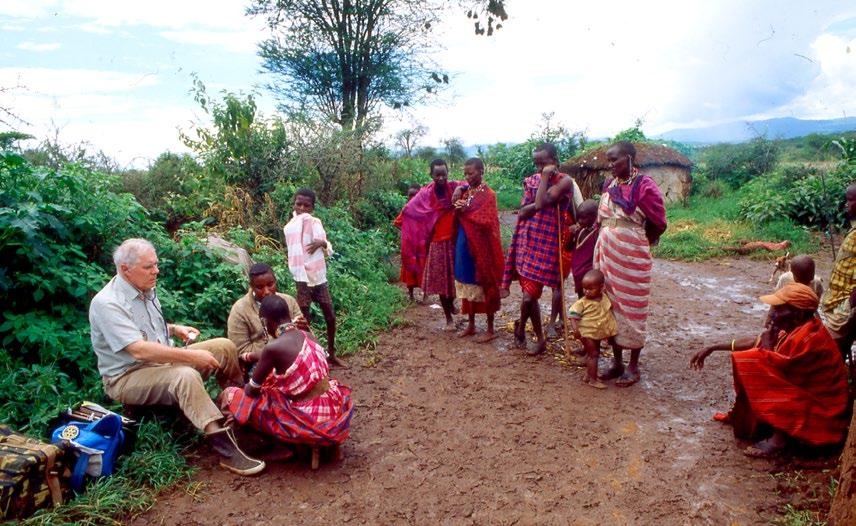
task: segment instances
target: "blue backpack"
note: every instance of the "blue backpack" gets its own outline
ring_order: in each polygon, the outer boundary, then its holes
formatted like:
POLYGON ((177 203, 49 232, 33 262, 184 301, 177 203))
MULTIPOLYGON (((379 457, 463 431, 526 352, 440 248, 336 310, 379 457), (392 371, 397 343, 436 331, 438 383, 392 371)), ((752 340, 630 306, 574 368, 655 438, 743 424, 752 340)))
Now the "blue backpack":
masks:
POLYGON ((71 486, 74 491, 79 493, 83 490, 84 475, 89 475, 93 477, 108 476, 114 472, 115 461, 124 439, 121 416, 114 414, 109 414, 92 423, 79 422, 70 422, 55 429, 52 434, 52 443, 66 445, 77 457, 71 479, 71 486))

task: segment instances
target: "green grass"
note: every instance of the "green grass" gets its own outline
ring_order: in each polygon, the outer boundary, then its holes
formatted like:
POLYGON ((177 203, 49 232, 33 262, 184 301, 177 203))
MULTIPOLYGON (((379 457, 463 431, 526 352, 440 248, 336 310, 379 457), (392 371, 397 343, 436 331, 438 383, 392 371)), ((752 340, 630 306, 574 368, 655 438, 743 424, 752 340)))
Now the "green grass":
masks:
MULTIPOLYGON (((654 251, 654 256, 667 259, 696 261, 736 254, 735 249, 747 241, 766 241, 777 242, 790 239, 791 243, 790 254, 816 253, 819 249, 821 240, 818 235, 803 227, 797 226, 786 218, 762 224, 741 220, 738 215, 739 190, 717 198, 694 196, 689 199, 686 205, 675 203, 667 207, 668 228, 654 251)), ((765 251, 753 252, 750 257, 770 258, 772 253, 765 251)))
POLYGON ((820 519, 817 512, 806 510, 798 510, 789 504, 785 506, 785 514, 779 519, 775 521, 775 524, 779 526, 826 526, 826 521, 820 519))
POLYGON ((499 210, 515 210, 520 206, 521 196, 521 189, 504 188, 500 188, 502 189, 496 190, 497 206, 499 210))

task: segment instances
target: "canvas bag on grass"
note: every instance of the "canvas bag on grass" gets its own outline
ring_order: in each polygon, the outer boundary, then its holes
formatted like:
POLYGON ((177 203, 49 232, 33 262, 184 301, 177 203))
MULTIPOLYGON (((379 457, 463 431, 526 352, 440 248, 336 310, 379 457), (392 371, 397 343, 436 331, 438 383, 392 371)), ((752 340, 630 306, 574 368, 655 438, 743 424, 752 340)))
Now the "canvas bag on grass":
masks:
POLYGON ((113 473, 116 459, 124 438, 121 417, 115 414, 109 414, 93 423, 71 422, 55 429, 52 435, 52 443, 67 444, 68 448, 77 458, 72 472, 71 486, 74 491, 80 493, 83 488, 85 474, 94 477, 108 476, 113 473))
POLYGON ((63 503, 63 497, 60 483, 61 463, 61 451, 57 446, 39 441, 16 432, 5 425, 0 425, 0 519, 5 520, 26 518, 39 508, 52 504, 55 508, 63 503))

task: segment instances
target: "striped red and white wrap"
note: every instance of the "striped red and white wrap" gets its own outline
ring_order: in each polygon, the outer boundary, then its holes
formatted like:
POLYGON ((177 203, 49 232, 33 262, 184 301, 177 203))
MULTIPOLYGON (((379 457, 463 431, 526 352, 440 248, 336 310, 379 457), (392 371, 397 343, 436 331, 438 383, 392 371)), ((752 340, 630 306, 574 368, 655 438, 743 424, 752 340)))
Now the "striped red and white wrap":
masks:
POLYGON ((644 227, 645 216, 638 206, 630 216, 619 206, 611 200, 608 192, 602 192, 599 207, 600 234, 594 251, 594 268, 600 270, 605 276, 605 291, 611 302, 618 329, 615 339, 619 346, 629 349, 638 349, 644 347, 645 342, 651 279, 652 262, 649 243, 646 237, 644 227))

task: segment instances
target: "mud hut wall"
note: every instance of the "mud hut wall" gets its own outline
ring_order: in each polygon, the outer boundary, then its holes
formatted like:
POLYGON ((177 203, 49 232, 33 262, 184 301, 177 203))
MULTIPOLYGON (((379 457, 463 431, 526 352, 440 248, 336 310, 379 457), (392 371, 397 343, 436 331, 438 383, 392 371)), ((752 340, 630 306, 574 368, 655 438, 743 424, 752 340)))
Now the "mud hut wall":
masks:
MULTIPOLYGON (((691 186, 691 177, 688 168, 673 166, 657 166, 644 168, 643 172, 650 176, 657 184, 663 194, 665 203, 681 201, 689 197, 691 186)), ((610 170, 589 170, 583 169, 576 172, 573 176, 579 187, 584 198, 588 199, 597 194, 601 193, 603 182, 612 175, 610 170)))

